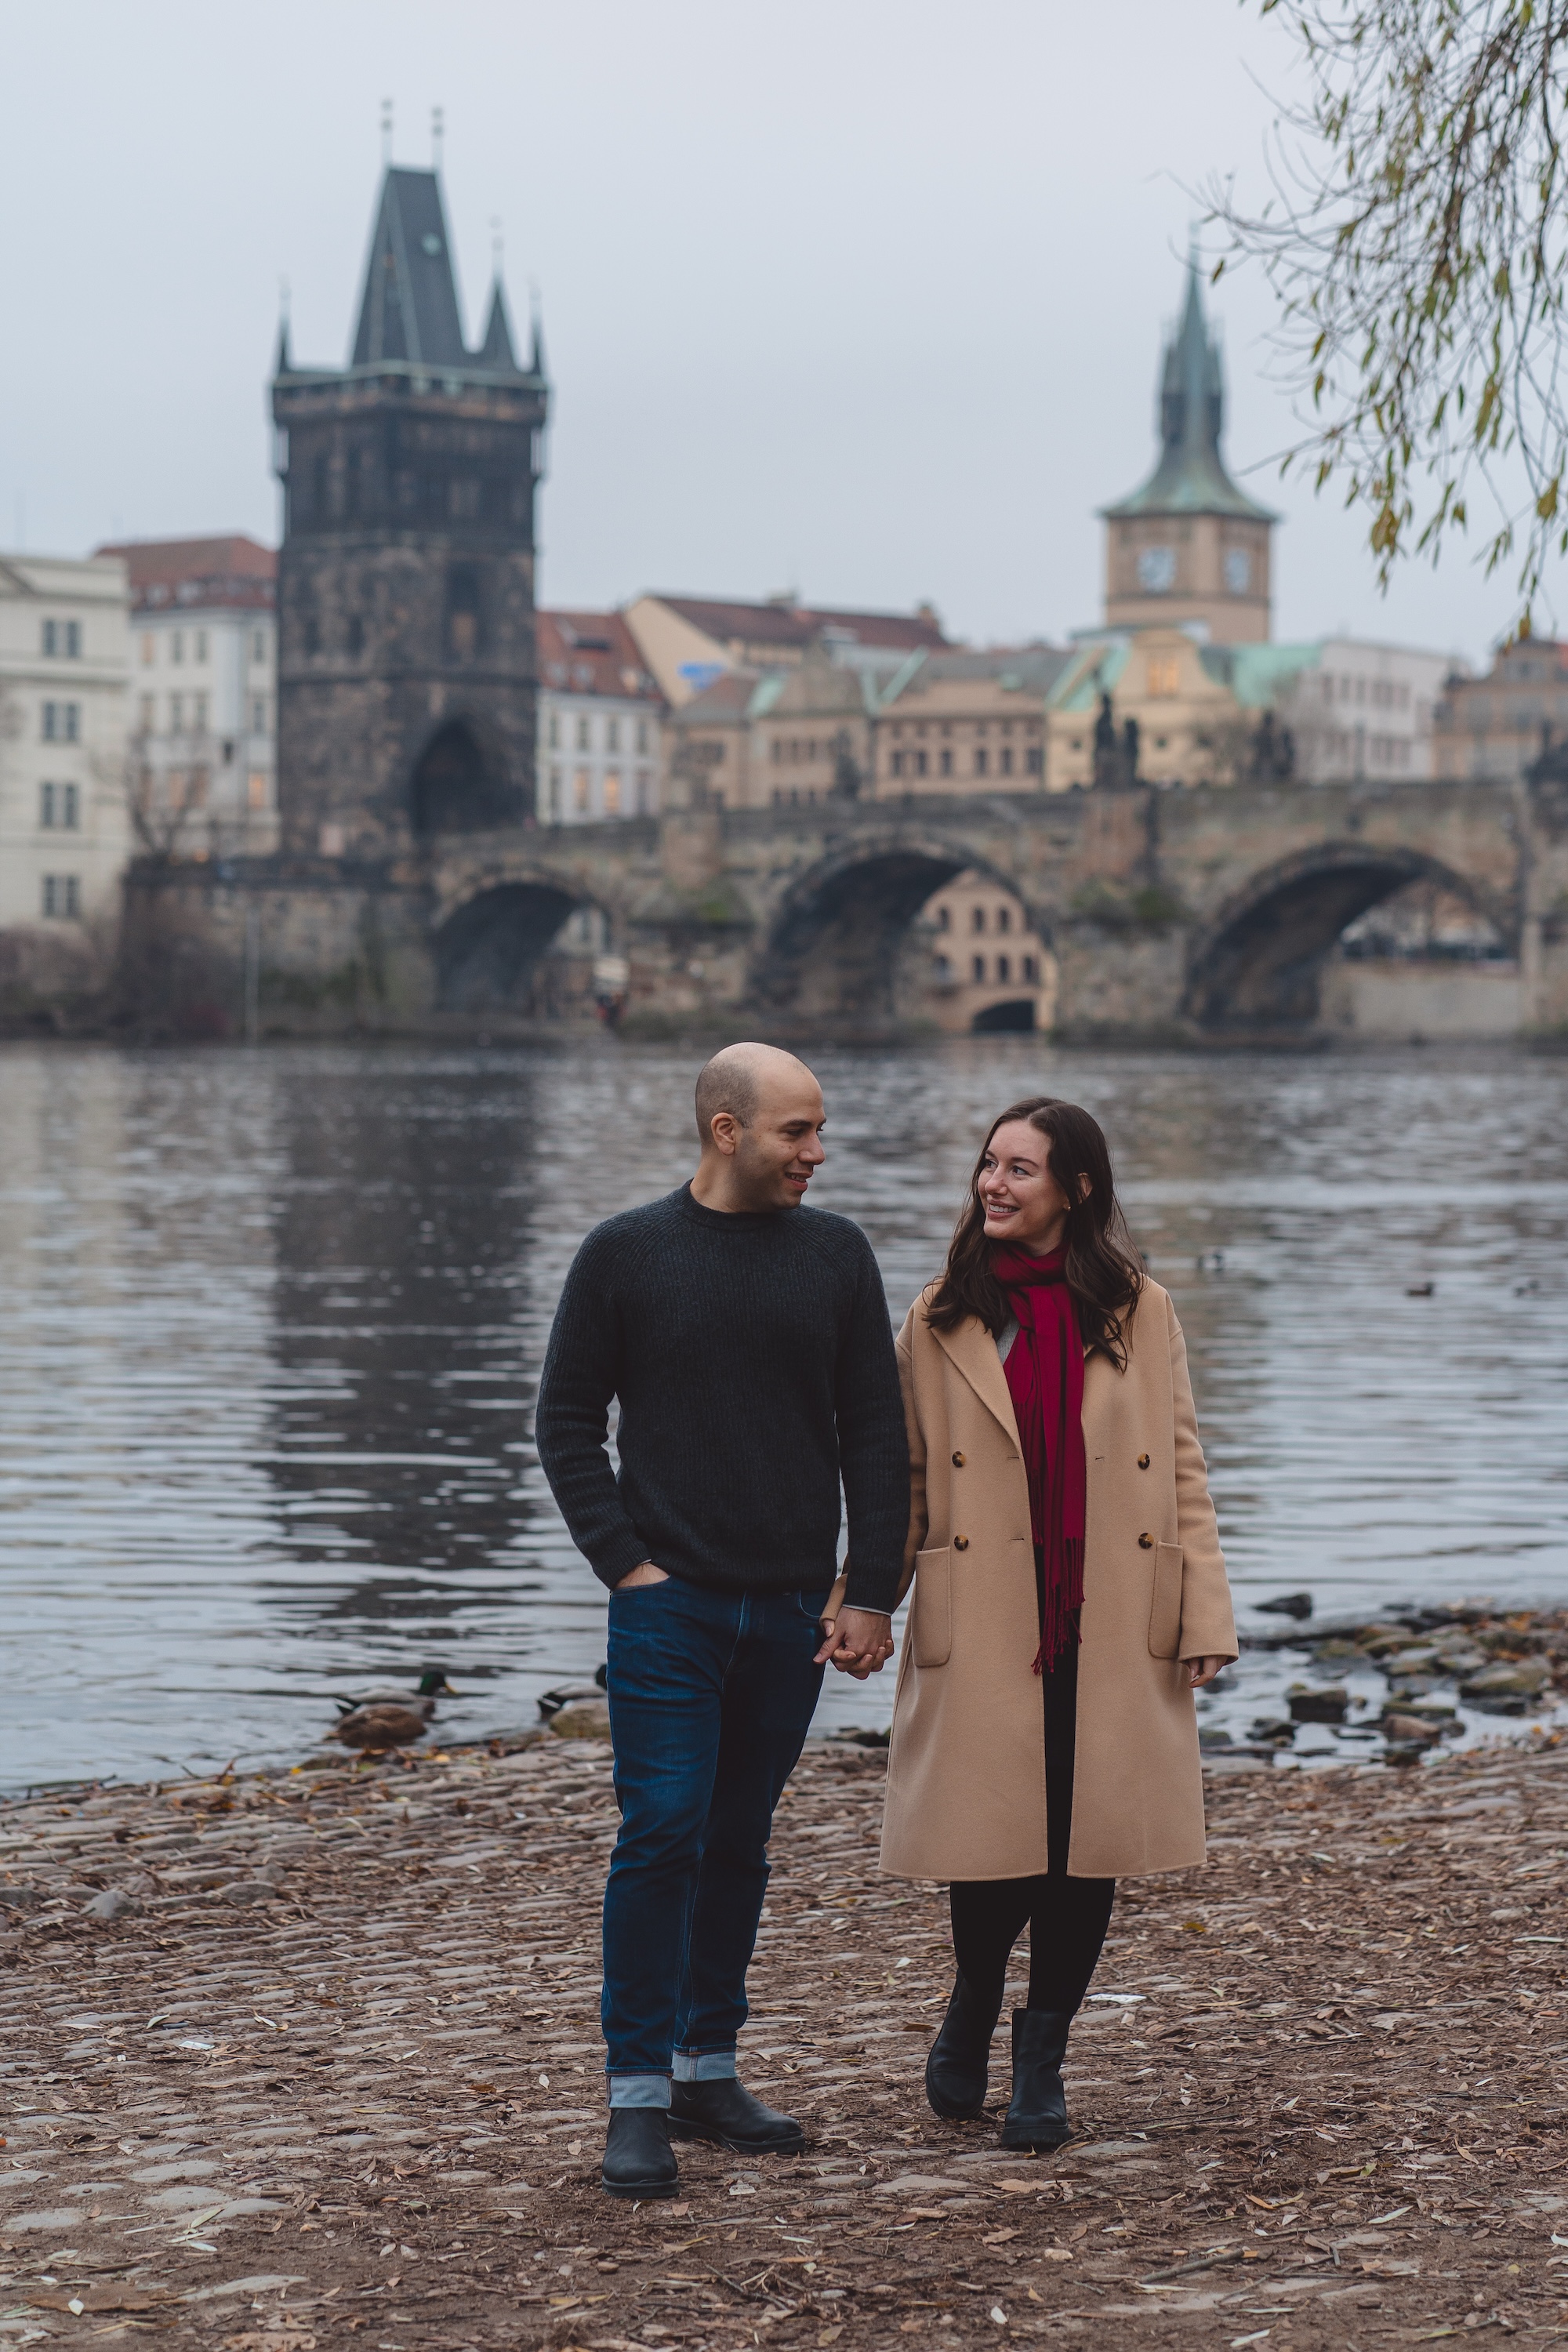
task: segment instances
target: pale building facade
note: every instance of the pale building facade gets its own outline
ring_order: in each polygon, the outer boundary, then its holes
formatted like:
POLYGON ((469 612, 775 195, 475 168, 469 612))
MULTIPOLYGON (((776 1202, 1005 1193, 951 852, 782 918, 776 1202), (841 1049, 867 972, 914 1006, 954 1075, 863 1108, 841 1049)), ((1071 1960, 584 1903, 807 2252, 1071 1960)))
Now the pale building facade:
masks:
POLYGON ((1105 621, 1111 629, 1186 623, 1226 645, 1267 641, 1270 632, 1272 513, 1245 495, 1231 480, 1221 455, 1225 399, 1222 358, 1205 323, 1196 267, 1190 264, 1184 312, 1163 354, 1159 397, 1160 456, 1152 475, 1131 498, 1100 510, 1105 523, 1105 621))
POLYGON ((877 797, 915 797, 935 794, 1038 792, 1046 785, 1046 698, 1070 657, 1052 648, 1033 646, 976 653, 953 651, 916 654, 902 667, 879 697, 875 773, 877 797))
POLYGON ((1267 649, 1298 662, 1290 675, 1270 681, 1260 664, 1255 679, 1245 657, 1249 649, 1237 649, 1238 691, 1243 697, 1269 688, 1279 720, 1292 730, 1298 780, 1314 784, 1370 779, 1397 782, 1429 781, 1436 774, 1436 717, 1448 680, 1462 677, 1466 666, 1452 655, 1334 636, 1309 646, 1267 649))
POLYGON ((932 895, 917 918, 916 930, 929 946, 930 961, 926 984, 926 1015, 943 1032, 961 1034, 1050 1029, 1054 1025, 1058 975, 1055 957, 1030 927, 1023 901, 982 874, 965 870, 932 895))
POLYGON ((1475 678, 1451 674, 1437 699, 1434 734, 1435 772, 1443 779, 1512 782, 1538 757, 1548 741, 1560 741, 1568 732, 1568 644, 1528 637, 1497 651, 1490 672, 1475 678))
POLYGON ((143 845, 153 852, 188 856, 267 854, 277 846, 276 737, 277 711, 276 553, 242 533, 192 540, 127 542, 99 551, 125 562, 132 597, 132 727, 137 825, 143 845))
POLYGON ((133 848, 128 792, 129 593, 125 565, 114 559, 75 560, 0 555, 0 929, 58 946, 68 962, 92 941, 102 946, 117 926, 121 879, 133 848))
POLYGON ((541 611, 537 614, 539 693, 536 807, 542 823, 552 824, 612 821, 656 814, 660 805, 663 698, 625 621, 616 613, 541 611))

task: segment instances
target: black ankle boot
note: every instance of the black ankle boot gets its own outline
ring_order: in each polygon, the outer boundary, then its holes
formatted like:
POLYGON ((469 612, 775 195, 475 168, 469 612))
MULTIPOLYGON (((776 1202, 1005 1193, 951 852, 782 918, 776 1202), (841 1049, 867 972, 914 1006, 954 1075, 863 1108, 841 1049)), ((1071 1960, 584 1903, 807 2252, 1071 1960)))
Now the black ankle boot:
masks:
POLYGON ((991 2039, 1000 2012, 1001 1988, 993 2001, 980 1998, 961 1972, 957 1978, 943 2022, 929 2054, 924 2076, 928 2102, 937 2116, 950 2119, 970 2118, 982 2113, 986 2095, 991 2039))
POLYGON ((1060 2071, 1071 2020, 1071 2013, 1030 2010, 1013 2011, 1013 2095, 1000 2140, 1004 2148, 1047 2149, 1061 2146, 1072 2137, 1067 2116, 1065 2092, 1060 2071))
POLYGON ((673 2082, 668 2126, 672 2138, 706 2140, 739 2153, 797 2153, 805 2145, 805 2135, 797 2119, 768 2106, 745 2089, 737 2079, 731 2077, 697 2082, 673 2082))
POLYGON ((641 2200, 673 2197, 679 2185, 679 2168, 671 2147, 667 2111, 657 2107, 617 2107, 611 2110, 601 2178, 603 2189, 611 2195, 641 2200))

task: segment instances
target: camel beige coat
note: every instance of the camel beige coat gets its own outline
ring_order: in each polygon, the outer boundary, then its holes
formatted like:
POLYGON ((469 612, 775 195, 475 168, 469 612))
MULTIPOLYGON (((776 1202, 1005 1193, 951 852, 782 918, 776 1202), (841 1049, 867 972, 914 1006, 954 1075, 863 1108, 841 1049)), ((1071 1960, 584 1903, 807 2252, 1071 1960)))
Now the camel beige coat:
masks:
MULTIPOLYGON (((1047 1868, 1042 1681, 1032 1671, 1039 1633, 1028 1499, 1010 1395, 994 1337, 978 1320, 940 1335, 926 1323, 922 1295, 897 1339, 911 1454, 912 1509, 905 1572, 915 1591, 898 1671, 881 1866, 894 1876, 952 1881, 1033 1875, 1047 1868)), ((1183 1336, 1167 1292, 1149 1281, 1129 1324, 1125 1372, 1097 1351, 1086 1362, 1083 1409, 1088 1478, 1084 1603, 1081 1622, 1069 1874, 1120 1877, 1184 1868, 1205 1860, 1203 1795, 1194 1696, 1181 1660, 1202 1654, 1237 1655, 1233 1615, 1196 1423, 1183 1336)))

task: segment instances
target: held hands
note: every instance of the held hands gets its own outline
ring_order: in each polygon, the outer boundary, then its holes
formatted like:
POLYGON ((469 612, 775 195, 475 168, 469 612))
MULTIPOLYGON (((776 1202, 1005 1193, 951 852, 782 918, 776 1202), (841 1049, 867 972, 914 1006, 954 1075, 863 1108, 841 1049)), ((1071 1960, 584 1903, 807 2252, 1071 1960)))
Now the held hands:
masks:
POLYGON ((1197 1689, 1210 1683, 1216 1677, 1226 1662, 1222 1656, 1205 1655, 1184 1659, 1183 1663, 1187 1669, 1191 1687, 1197 1689))
POLYGON ((879 1670, 894 1650, 889 1614, 845 1606, 836 1620, 825 1618, 822 1622, 824 1641, 813 1663, 831 1663, 836 1669, 862 1681, 879 1670))

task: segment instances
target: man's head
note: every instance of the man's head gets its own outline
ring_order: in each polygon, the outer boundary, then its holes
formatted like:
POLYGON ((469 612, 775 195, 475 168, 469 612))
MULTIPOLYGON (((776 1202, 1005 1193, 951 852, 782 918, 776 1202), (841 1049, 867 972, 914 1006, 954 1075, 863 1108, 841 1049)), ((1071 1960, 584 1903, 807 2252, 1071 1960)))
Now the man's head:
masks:
POLYGON ((820 1087, 810 1070, 793 1055, 762 1044, 743 1043, 727 1047, 706 1063, 696 1084, 696 1118, 703 1155, 695 1189, 698 1199, 733 1211, 769 1211, 799 1205, 813 1171, 826 1157, 818 1134, 826 1118, 820 1087))

